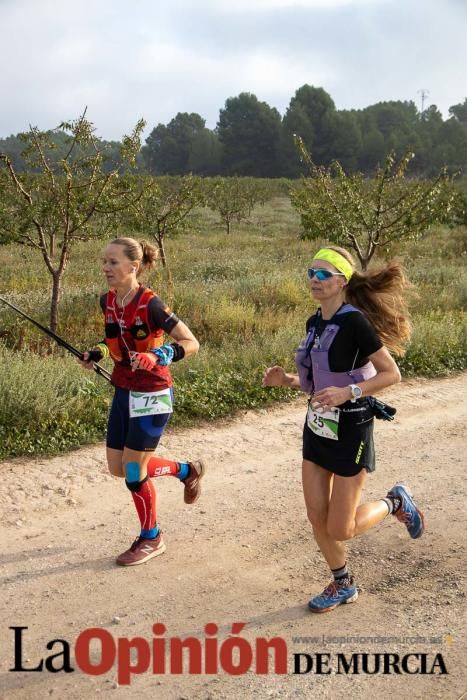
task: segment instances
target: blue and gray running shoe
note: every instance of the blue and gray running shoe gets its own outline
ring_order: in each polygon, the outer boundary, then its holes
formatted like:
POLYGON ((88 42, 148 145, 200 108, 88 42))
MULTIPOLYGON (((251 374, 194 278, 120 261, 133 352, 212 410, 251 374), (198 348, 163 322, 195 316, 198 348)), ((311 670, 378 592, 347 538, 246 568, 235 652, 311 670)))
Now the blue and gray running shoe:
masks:
POLYGON ((311 611, 315 613, 324 613, 332 610, 341 604, 355 602, 358 597, 358 592, 352 576, 348 579, 345 579, 343 583, 333 581, 326 587, 322 593, 316 596, 309 601, 308 606, 311 611))
POLYGON ((421 537, 424 531, 424 515, 417 507, 412 497, 412 494, 408 487, 401 483, 396 483, 387 495, 388 497, 399 498, 401 501, 401 506, 394 514, 397 519, 405 525, 411 538, 415 539, 421 537))

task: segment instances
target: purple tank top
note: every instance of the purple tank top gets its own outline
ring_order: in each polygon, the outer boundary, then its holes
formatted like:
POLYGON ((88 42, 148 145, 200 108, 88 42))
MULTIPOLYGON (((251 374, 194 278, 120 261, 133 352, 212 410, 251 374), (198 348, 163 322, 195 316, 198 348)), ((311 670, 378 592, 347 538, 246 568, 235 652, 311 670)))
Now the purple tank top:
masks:
MULTIPOLYGON (((329 349, 340 327, 337 323, 329 323, 315 343, 316 327, 312 328, 301 342, 294 357, 299 377, 301 389, 305 392, 311 394, 324 388, 331 386, 343 387, 366 380, 376 375, 376 370, 370 361, 360 368, 354 368, 345 372, 332 372, 329 367, 329 361, 328 357, 329 349)), ((349 304, 344 304, 336 313, 334 317, 353 311, 362 311, 349 304)))

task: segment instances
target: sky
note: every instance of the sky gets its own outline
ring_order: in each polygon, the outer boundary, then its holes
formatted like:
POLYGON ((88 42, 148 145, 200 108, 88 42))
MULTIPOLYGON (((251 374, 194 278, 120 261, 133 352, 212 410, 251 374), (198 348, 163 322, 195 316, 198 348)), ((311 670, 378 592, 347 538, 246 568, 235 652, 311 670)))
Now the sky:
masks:
POLYGON ((358 109, 384 100, 412 100, 421 108, 421 89, 426 91, 424 107, 435 103, 447 119, 449 107, 467 99, 467 0, 132 0, 0 0, 0 139, 25 130, 31 125, 44 129, 55 128, 60 122, 77 118, 87 105, 87 116, 94 124, 99 137, 117 140, 130 131, 141 117, 147 121, 145 136, 159 123, 168 123, 179 111, 200 113, 209 128, 214 128, 227 98, 249 91, 284 114, 295 91, 305 83, 326 89, 339 109, 358 109))

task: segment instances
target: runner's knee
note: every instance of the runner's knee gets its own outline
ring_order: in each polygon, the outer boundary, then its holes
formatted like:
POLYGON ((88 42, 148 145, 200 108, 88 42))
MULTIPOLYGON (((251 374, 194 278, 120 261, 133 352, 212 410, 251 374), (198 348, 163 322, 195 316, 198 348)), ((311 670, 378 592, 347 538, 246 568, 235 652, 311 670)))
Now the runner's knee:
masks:
POLYGON ((314 530, 326 531, 327 527, 327 512, 314 509, 310 506, 307 506, 307 515, 310 522, 314 530))
POLYGON ((140 464, 137 462, 128 462, 125 466, 125 482, 128 489, 133 492, 138 492, 141 490, 142 486, 148 479, 147 475, 142 479, 140 479, 141 471, 140 464))
POLYGON ((119 477, 123 478, 125 475, 122 463, 121 462, 117 464, 109 462, 107 463, 109 473, 113 476, 119 477))
POLYGON ((348 523, 342 522, 331 522, 327 524, 327 532, 328 536, 334 540, 339 541, 344 541, 349 540, 353 538, 355 533, 355 522, 348 523))

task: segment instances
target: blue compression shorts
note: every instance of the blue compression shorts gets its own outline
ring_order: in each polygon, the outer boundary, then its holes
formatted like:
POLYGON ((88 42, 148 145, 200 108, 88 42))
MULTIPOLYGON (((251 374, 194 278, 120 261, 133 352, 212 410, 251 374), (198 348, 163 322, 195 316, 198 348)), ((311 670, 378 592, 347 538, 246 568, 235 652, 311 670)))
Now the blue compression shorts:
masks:
MULTIPOLYGON (((108 420, 106 446, 118 450, 122 450, 126 447, 136 451, 155 451, 171 413, 130 418, 129 411, 129 390, 116 387, 114 396, 111 406, 108 420)), ((171 393, 173 402, 173 390, 171 393)))

